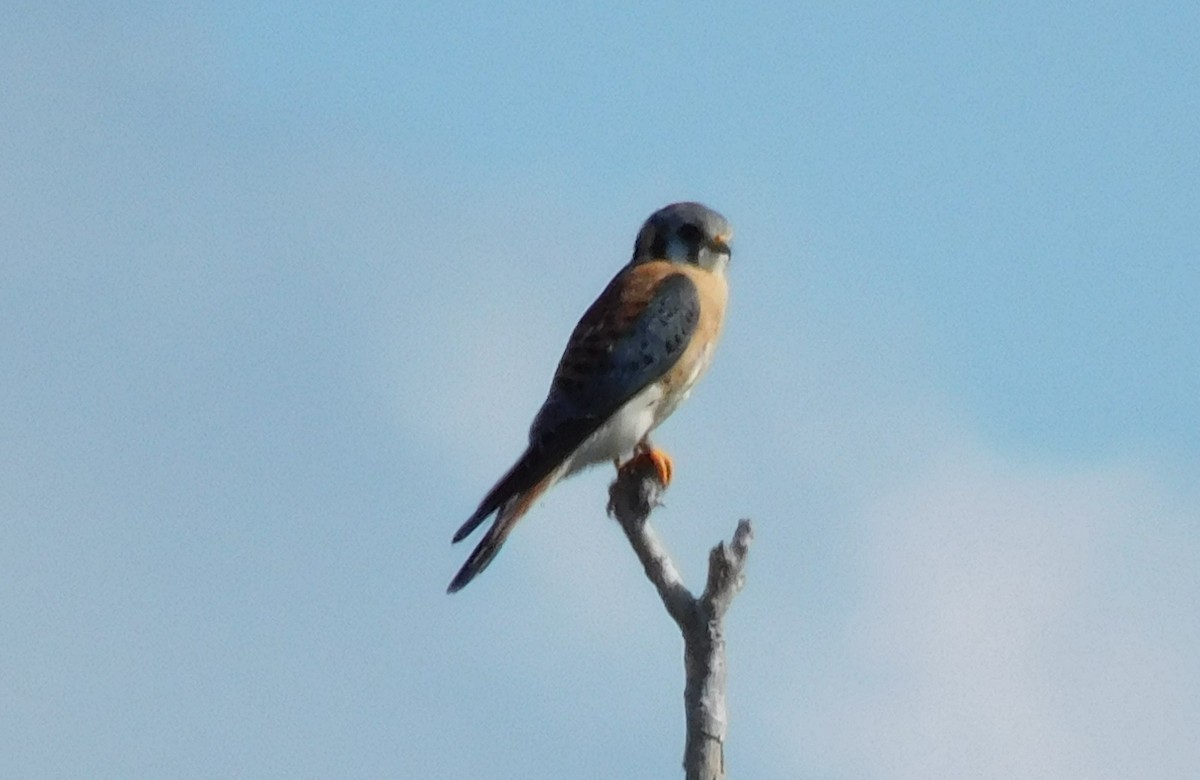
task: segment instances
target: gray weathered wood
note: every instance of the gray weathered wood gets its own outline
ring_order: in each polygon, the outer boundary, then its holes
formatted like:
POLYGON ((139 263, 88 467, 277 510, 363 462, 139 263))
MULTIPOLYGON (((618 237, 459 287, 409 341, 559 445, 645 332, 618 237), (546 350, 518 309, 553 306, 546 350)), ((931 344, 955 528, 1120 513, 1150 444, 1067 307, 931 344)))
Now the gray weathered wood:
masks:
POLYGON ((694 597, 684 584, 665 547, 648 522, 649 515, 660 502, 663 486, 657 481, 652 467, 636 461, 622 469, 610 487, 609 513, 618 521, 668 612, 680 629, 684 642, 686 739, 683 763, 687 780, 723 780, 726 776, 723 751, 727 730, 725 641, 723 618, 734 597, 744 585, 744 572, 749 546, 753 536, 751 524, 747 519, 740 520, 730 543, 721 542, 710 553, 706 587, 699 597, 694 597))

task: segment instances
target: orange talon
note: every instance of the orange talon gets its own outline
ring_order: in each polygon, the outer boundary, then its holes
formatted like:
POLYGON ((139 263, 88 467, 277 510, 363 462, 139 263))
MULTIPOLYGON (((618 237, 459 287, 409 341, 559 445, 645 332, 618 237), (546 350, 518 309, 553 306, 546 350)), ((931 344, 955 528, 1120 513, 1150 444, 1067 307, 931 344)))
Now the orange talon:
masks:
POLYGON ((644 449, 639 449, 631 459, 620 470, 643 468, 647 466, 652 469, 657 480, 664 488, 670 484, 673 474, 673 463, 670 457, 665 451, 652 447, 644 449))
POLYGON ((658 479, 665 489, 671 483, 673 474, 673 462, 669 455, 663 450, 652 448, 647 452, 647 456, 651 461, 655 468, 658 479))

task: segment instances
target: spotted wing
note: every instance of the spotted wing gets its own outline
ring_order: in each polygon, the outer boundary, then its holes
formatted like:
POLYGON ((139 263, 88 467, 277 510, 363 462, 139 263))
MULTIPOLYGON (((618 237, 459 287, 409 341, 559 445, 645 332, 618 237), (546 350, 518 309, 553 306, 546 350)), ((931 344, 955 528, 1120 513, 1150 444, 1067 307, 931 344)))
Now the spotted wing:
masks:
POLYGON ((548 397, 530 429, 530 444, 564 456, 570 454, 631 398, 668 372, 687 348, 699 320, 700 298, 694 282, 686 276, 654 267, 665 263, 626 269, 627 279, 617 278, 585 314, 574 331, 558 367, 548 397))
POLYGON ((558 366, 547 398, 532 425, 528 448, 514 466, 497 483, 454 536, 456 542, 464 538, 497 509, 540 484, 629 399, 667 373, 685 351, 696 328, 700 312, 699 294, 691 278, 673 271, 669 263, 650 263, 625 268, 585 313, 574 330, 558 366))

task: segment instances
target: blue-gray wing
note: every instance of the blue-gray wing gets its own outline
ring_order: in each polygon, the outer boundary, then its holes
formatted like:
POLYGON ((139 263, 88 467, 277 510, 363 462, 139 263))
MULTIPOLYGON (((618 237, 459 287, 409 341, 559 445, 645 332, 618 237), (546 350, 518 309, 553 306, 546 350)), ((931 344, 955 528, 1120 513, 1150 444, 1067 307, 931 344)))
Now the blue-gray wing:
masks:
POLYGON ((617 278, 582 318, 571 338, 559 364, 547 399, 530 429, 530 447, 544 448, 550 457, 564 458, 576 449, 626 402, 669 371, 687 348, 698 322, 700 303, 697 288, 689 277, 675 272, 668 275, 636 275, 637 266, 626 270, 633 278, 617 278))
POLYGON ((698 324, 700 309, 699 294, 691 279, 658 263, 626 267, 618 274, 580 320, 567 344, 547 397, 531 427, 529 445, 515 465, 495 485, 453 538, 460 541, 507 501, 533 488, 555 469, 627 401, 671 369, 687 347, 698 324))

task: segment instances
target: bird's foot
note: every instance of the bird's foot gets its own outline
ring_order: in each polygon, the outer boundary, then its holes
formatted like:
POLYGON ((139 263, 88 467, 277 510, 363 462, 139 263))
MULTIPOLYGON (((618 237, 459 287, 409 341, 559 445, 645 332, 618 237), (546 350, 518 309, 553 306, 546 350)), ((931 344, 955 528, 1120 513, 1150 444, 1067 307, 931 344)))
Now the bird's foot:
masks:
POLYGON ((650 470, 663 488, 669 486, 673 475, 673 462, 669 455, 664 451, 651 446, 647 446, 636 450, 633 457, 618 469, 623 472, 633 471, 645 469, 650 470))

